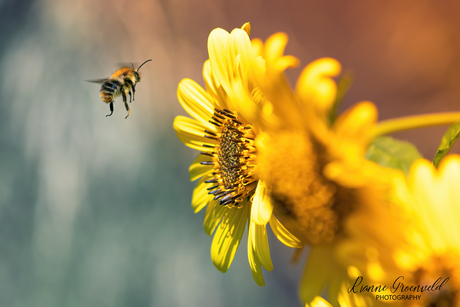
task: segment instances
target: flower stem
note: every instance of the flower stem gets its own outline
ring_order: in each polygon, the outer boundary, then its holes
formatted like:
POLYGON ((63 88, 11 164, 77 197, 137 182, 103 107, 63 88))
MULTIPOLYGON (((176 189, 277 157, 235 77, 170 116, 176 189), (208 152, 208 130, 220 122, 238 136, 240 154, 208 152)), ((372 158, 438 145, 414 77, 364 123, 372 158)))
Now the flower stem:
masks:
POLYGON ((438 113, 423 115, 418 115, 386 120, 379 122, 375 128, 374 127, 373 136, 374 138, 380 136, 397 132, 407 130, 435 126, 450 125, 460 121, 460 112, 449 112, 447 113, 438 113))

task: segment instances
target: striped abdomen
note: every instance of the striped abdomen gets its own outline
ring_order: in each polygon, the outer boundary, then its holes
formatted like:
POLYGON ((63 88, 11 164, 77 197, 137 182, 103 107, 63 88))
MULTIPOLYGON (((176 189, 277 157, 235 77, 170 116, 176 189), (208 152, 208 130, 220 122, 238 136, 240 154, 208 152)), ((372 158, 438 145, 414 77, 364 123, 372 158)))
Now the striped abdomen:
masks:
POLYGON ((100 90, 100 96, 103 101, 107 103, 109 103, 113 101, 116 97, 120 95, 122 86, 121 82, 115 79, 110 79, 103 83, 103 84, 100 90))

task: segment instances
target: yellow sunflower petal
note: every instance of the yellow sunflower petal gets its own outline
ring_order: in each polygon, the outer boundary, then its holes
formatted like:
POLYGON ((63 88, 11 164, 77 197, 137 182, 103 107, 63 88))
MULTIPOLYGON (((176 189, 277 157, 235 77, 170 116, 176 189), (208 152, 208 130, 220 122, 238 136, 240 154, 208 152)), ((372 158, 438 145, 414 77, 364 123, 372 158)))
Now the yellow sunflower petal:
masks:
POLYGON ((269 221, 271 229, 280 242, 284 244, 289 247, 295 248, 299 248, 303 247, 301 241, 292 234, 280 223, 276 217, 272 214, 272 215, 269 221))
POLYGON ((205 86, 208 93, 213 97, 213 101, 216 107, 221 109, 226 108, 226 104, 224 103, 227 99, 227 95, 225 91, 220 84, 213 73, 211 67, 210 60, 207 60, 203 67, 203 77, 205 82, 205 86))
POLYGON ((194 214, 202 210, 213 197, 207 193, 210 192, 206 189, 209 187, 209 184, 205 183, 206 180, 210 178, 210 176, 203 176, 197 184, 193 192, 192 199, 192 207, 194 210, 194 214))
POLYGON ((259 260, 257 255, 254 251, 254 244, 255 236, 250 234, 253 232, 250 227, 254 227, 255 224, 250 222, 248 230, 248 243, 247 247, 248 253, 248 259, 250 266, 252 275, 255 282, 260 286, 264 287, 265 285, 264 278, 263 278, 261 262, 259 260))
POLYGON ((208 123, 209 119, 212 117, 214 108, 212 101, 212 99, 206 91, 194 81, 190 79, 183 79, 179 84, 177 93, 179 101, 185 111, 198 121, 208 123))
POLYGON ((208 173, 212 172, 213 168, 213 166, 209 165, 202 165, 201 162, 210 161, 211 157, 200 154, 199 154, 192 164, 190 165, 189 170, 190 177, 190 181, 194 181, 208 173))
POLYGON ((253 238, 252 239, 253 248, 257 257, 264 268, 268 271, 273 270, 273 265, 270 254, 268 241, 266 229, 266 225, 257 225, 256 223, 250 222, 249 237, 253 238))
POLYGON ((206 233, 210 236, 211 236, 217 226, 221 221, 224 216, 225 216, 229 209, 226 207, 219 205, 219 201, 214 201, 216 200, 211 199, 208 203, 205 214, 204 223, 204 229, 206 233))
POLYGON ((271 217, 273 210, 273 205, 269 196, 268 195, 267 187, 263 181, 259 181, 254 195, 253 202, 251 209, 251 220, 256 223, 260 225, 266 225, 269 221, 271 217))
POLYGON ((374 128, 378 116, 378 112, 376 107, 373 103, 365 101, 357 104, 338 117, 334 124, 333 128, 337 135, 341 139, 349 139, 359 141, 368 139, 370 135, 370 131, 374 128))
POLYGON ((239 110, 238 114, 243 118, 250 121, 255 118, 257 118, 257 108, 252 99, 248 94, 246 89, 240 78, 234 80, 232 91, 229 96, 229 100, 227 104, 234 108, 239 110))
POLYGON ((274 71, 281 72, 289 68, 296 67, 299 63, 298 59, 292 56, 284 56, 285 47, 288 41, 288 37, 285 33, 279 32, 269 37, 266 42, 265 55, 267 62, 272 64, 271 67, 274 71))
POLYGON ((240 242, 243 234, 248 216, 248 212, 247 205, 245 205, 240 209, 232 209, 228 210, 226 215, 223 218, 214 235, 214 236, 211 248, 211 258, 216 268, 222 272, 226 272, 231 264, 240 242))
POLYGON ((257 257, 253 254, 253 250, 248 250, 248 259, 251 267, 251 271, 253 278, 257 285, 262 286, 260 287, 265 287, 264 276, 263 278, 262 269, 260 262, 256 261, 254 257, 257 257))
POLYGON ((231 33, 227 41, 227 65, 228 69, 229 79, 231 83, 236 74, 235 66, 236 59, 239 58, 238 68, 245 74, 249 68, 250 58, 252 55, 252 46, 248 34, 244 30, 238 29, 234 29, 231 33))
POLYGON ((254 58, 258 57, 262 57, 263 47, 264 46, 262 40, 257 38, 251 40, 252 48, 252 50, 254 58))
POLYGON ((326 245, 316 245, 311 247, 302 278, 299 290, 302 301, 306 303, 311 302, 317 295, 321 295, 325 287, 330 284, 331 280, 339 270, 338 265, 333 265, 337 263, 333 258, 332 244, 328 244, 326 245))
POLYGON ((287 42, 287 36, 283 33, 277 33, 268 38, 265 46, 261 46, 258 40, 253 41, 254 48, 253 52, 251 76, 262 91, 265 100, 263 104, 260 104, 261 111, 252 118, 258 125, 263 125, 265 130, 275 130, 279 128, 279 124, 282 123, 286 126, 295 127, 303 127, 304 121, 299 113, 297 103, 288 81, 283 73, 286 68, 295 66, 298 60, 293 57, 283 56, 284 48, 287 42), (264 57, 257 55, 257 52, 262 53, 264 57), (277 126, 271 127, 274 123, 277 126))
POLYGON ((244 24, 243 25, 241 28, 243 30, 247 33, 248 36, 250 36, 251 26, 249 22, 248 22, 244 24))
MULTIPOLYGON (((316 296, 311 303, 312 304, 306 304, 306 307, 331 307, 333 306, 326 301, 326 300, 319 296, 316 296)), ((340 307, 344 307, 346 306, 342 306, 340 307)))
MULTIPOLYGON (((335 161, 328 164, 324 167, 323 173, 325 177, 340 184, 340 185, 353 188, 358 188, 363 186, 369 183, 369 179, 364 176, 362 171, 365 167, 362 168, 352 167, 346 163, 339 161, 335 161)), ((366 163, 362 163, 362 167, 366 165, 366 163)))
POLYGON ((336 97, 337 87, 336 83, 330 78, 338 75, 341 70, 341 66, 339 62, 331 58, 321 58, 311 63, 305 67, 298 79, 296 87, 296 92, 303 101, 307 103, 313 103, 318 110, 325 114, 329 111, 336 97))
MULTIPOLYGON (((231 110, 239 110, 239 115, 242 116, 243 121, 248 121, 244 114, 248 114, 250 109, 255 113, 255 105, 252 99, 248 96, 247 89, 247 63, 245 66, 243 63, 243 58, 241 54, 237 54, 233 57, 229 56, 229 66, 232 61, 234 66, 231 68, 229 78, 232 89, 231 91, 227 93, 229 98, 226 102, 227 108, 231 110)), ((244 33, 244 31, 240 31, 244 33)))
POLYGON ((458 205, 460 202, 460 193, 457 193, 458 183, 460 180, 460 157, 457 155, 448 155, 441 163, 439 167, 439 173, 442 174, 442 181, 440 184, 446 189, 444 194, 449 197, 449 201, 444 204, 442 210, 442 220, 446 221, 445 228, 450 235, 449 236, 453 246, 460 246, 460 238, 457 233, 460 233, 460 226, 457 220, 451 216, 460 217, 460 209, 458 205))
POLYGON ((273 62, 282 57, 283 56, 285 47, 288 41, 288 38, 286 34, 281 32, 279 32, 270 36, 267 40, 265 46, 265 57, 269 62, 273 62))
POLYGON ((229 80, 229 71, 227 57, 227 41, 230 34, 226 31, 220 28, 217 28, 212 31, 209 36, 208 41, 208 50, 211 69, 215 77, 219 82, 222 86, 225 91, 228 92, 231 90, 229 80))
POLYGON ((207 130, 216 131, 213 125, 196 121, 196 120, 187 117, 181 116, 177 116, 174 121, 173 126, 179 139, 187 146, 194 149, 202 151, 207 151, 210 149, 202 144, 211 145, 216 143, 212 140, 204 137, 205 133, 204 130, 209 129, 207 130))
MULTIPOLYGON (((421 159, 414 162, 413 171, 410 175, 409 181, 418 204, 421 206, 418 214, 424 226, 425 235, 428 236, 433 249, 437 251, 442 251, 446 249, 448 244, 445 239, 450 237, 450 234, 446 232, 446 223, 440 215, 446 210, 446 207, 450 202, 447 189, 439 185, 439 173, 434 167, 432 163, 425 159, 421 159), (436 208, 430 204, 437 204, 436 208), (440 193, 437 191, 442 191, 445 193, 440 193)), ((450 212, 449 208, 446 212, 450 212)))
MULTIPOLYGON (((348 292, 352 285, 348 283, 343 282, 340 286, 338 297, 338 302, 341 307, 351 307, 355 306, 370 307, 374 306, 375 298, 375 296, 371 298, 372 297, 364 297, 360 294, 352 293, 348 292)), ((385 304, 380 304, 383 305, 387 305, 385 304)))

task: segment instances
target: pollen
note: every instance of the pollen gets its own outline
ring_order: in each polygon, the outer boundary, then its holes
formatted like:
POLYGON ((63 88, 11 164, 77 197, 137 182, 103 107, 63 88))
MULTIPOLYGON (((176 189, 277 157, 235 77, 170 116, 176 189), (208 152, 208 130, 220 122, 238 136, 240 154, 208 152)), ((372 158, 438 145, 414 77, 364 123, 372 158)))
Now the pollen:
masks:
POLYGON ((213 185, 208 189, 210 194, 214 196, 214 200, 219 200, 219 204, 230 208, 237 207, 241 207, 243 201, 250 198, 254 193, 258 182, 253 176, 255 168, 256 148, 254 142, 255 134, 251 125, 245 123, 234 113, 226 109, 219 109, 216 108, 212 118, 209 122, 217 126, 218 133, 205 130, 205 137, 209 138, 215 141, 216 145, 207 152, 201 153, 211 157, 211 161, 202 163, 214 166, 213 178, 205 182, 213 185))

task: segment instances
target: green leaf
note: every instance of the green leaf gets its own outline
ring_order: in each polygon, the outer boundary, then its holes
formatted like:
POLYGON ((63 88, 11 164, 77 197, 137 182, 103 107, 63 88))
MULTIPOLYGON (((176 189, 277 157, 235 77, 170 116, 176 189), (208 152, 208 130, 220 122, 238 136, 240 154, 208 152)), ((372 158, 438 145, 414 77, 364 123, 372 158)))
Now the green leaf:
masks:
POLYGON ((338 109, 338 107, 341 102, 345 96, 351 86, 353 82, 354 77, 352 73, 350 72, 345 72, 341 78, 340 79, 337 86, 337 92, 335 100, 329 112, 329 125, 332 126, 337 117, 338 109))
POLYGON ((375 139, 370 145, 366 154, 366 159, 376 162, 380 165, 394 169, 402 170, 406 174, 408 174, 411 164, 417 159, 422 157, 416 147, 412 144, 406 141, 397 140, 391 137, 383 136, 375 139))
POLYGON ((442 138, 440 146, 439 146, 434 158, 433 163, 437 168, 439 164, 443 157, 447 155, 459 137, 460 135, 460 122, 458 122, 449 127, 449 128, 442 138))

